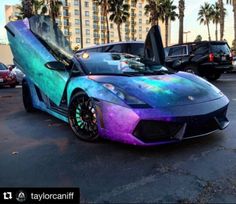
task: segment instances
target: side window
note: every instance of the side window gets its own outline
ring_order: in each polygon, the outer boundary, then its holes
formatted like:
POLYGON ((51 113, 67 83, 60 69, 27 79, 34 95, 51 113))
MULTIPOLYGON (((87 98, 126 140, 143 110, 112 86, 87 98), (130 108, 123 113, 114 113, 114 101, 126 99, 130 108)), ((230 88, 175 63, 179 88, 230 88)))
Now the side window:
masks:
POLYGON ((129 49, 128 48, 127 53, 140 56, 141 57, 143 57, 144 53, 144 44, 140 43, 131 43, 131 45, 130 43, 128 47, 129 49))
POLYGON ((177 56, 186 55, 187 53, 187 46, 179 46, 177 47, 173 47, 169 49, 168 57, 169 56, 177 56))
POLYGON ((195 54, 202 54, 208 51, 208 49, 207 44, 199 44, 201 45, 197 45, 195 50, 195 54))

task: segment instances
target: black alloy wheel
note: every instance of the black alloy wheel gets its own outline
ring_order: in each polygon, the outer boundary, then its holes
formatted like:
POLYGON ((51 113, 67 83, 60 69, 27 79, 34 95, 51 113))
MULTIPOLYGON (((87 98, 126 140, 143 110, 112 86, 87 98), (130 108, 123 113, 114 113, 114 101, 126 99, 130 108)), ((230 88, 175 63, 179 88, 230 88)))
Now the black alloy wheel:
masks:
POLYGON ((69 123, 73 131, 78 138, 89 142, 96 141, 99 137, 98 132, 97 119, 96 112, 96 108, 92 99, 88 97, 85 93, 76 93, 72 98, 70 103, 68 117, 69 115, 69 123))

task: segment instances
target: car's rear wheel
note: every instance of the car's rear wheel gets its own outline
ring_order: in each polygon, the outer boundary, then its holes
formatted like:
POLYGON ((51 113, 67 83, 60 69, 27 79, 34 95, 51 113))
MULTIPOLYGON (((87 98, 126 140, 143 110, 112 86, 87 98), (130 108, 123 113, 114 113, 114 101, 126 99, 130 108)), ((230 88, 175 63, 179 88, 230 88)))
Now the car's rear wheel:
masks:
POLYGON ((207 80, 211 81, 215 81, 220 78, 221 74, 221 73, 216 72, 213 72, 205 74, 205 76, 207 79, 207 80))
POLYGON ((70 126, 77 137, 80 139, 91 142, 98 140, 99 137, 98 132, 97 120, 96 113, 96 109, 93 100, 84 93, 76 93, 72 98, 69 107, 69 114, 68 112, 69 122, 70 126))
POLYGON ((23 81, 22 84, 22 95, 24 107, 27 112, 34 112, 36 110, 33 106, 32 98, 29 86, 27 82, 25 81, 23 81))
POLYGON ((187 65, 184 70, 186 72, 197 75, 200 75, 197 67, 196 66, 188 65, 187 65))

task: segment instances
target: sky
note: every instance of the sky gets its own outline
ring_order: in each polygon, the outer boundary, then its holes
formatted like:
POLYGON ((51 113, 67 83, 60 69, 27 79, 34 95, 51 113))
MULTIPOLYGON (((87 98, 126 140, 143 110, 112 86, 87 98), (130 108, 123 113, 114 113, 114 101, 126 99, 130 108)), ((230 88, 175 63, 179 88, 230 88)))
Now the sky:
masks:
MULTIPOLYGON (((202 25, 201 26, 197 20, 198 14, 200 7, 205 2, 213 3, 217 0, 185 0, 186 4, 185 9, 184 27, 184 31, 190 31, 192 32, 188 34, 187 39, 189 41, 194 41, 197 35, 201 35, 206 41, 208 39, 207 28, 206 26, 202 25)), ((233 27, 233 17, 232 6, 228 5, 225 5, 226 9, 227 9, 227 13, 225 21, 225 34, 224 38, 225 38, 231 46, 232 43, 234 30, 233 27)), ((6 39, 6 35, 4 27, 5 23, 5 19, 4 6, 6 4, 15 4, 20 2, 20 0, 0 0, 0 42, 1 42, 6 39)), ((171 44, 174 44, 178 42, 178 32, 179 24, 177 19, 176 21, 171 23, 171 44)), ((210 30, 211 32, 212 39, 215 39, 215 25, 211 24, 210 30)), ((178 0, 174 0, 174 3, 177 7, 178 3, 178 0)), ((186 40, 186 36, 185 35, 184 40, 186 40)))

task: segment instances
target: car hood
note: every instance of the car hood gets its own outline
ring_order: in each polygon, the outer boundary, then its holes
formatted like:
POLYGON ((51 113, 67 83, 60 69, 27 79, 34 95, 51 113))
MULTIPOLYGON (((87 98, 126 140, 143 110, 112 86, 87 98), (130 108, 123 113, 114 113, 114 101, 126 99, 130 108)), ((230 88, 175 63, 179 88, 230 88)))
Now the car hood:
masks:
POLYGON ((109 83, 122 90, 127 94, 135 97, 153 107, 159 107, 178 106, 187 105, 206 102, 208 101, 215 100, 223 96, 222 92, 213 85, 201 78, 191 74, 180 72, 176 74, 170 74, 150 76, 137 76, 133 77, 117 76, 90 76, 89 78, 97 82, 102 83, 109 83))

